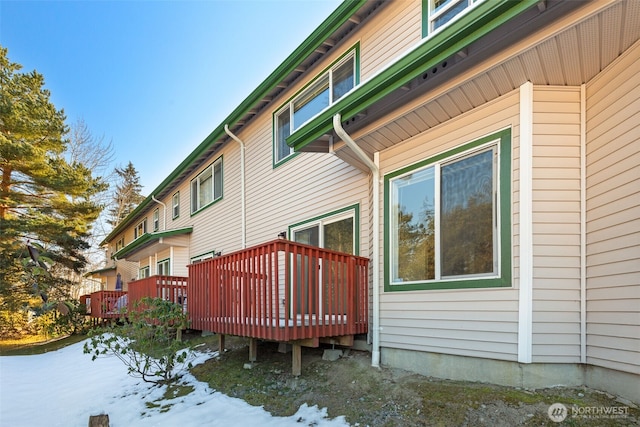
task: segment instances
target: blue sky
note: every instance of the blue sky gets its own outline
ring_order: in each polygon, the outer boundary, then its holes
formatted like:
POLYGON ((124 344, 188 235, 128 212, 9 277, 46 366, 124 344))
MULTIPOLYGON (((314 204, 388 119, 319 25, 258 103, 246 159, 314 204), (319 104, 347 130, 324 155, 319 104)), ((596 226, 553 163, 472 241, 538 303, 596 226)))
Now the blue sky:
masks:
POLYGON ((36 70, 45 76, 45 87, 50 90, 53 103, 65 111, 69 125, 82 118, 94 136, 114 143, 117 165, 124 166, 130 159, 139 172, 144 193, 149 193, 258 85, 340 4, 341 0, 230 0, 172 1, 16 1, 0 0, 0 44, 8 50, 9 60, 23 65, 23 71, 36 70))

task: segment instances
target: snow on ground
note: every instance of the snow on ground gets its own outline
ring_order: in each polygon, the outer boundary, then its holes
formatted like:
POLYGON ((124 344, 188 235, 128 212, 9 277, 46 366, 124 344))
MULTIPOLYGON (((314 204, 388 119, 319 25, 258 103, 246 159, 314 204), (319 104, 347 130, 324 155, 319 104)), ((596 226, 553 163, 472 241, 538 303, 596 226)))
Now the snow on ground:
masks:
MULTIPOLYGON (((0 356, 0 426, 23 427, 39 426, 87 427, 90 415, 109 414, 110 427, 149 426, 259 426, 263 427, 310 426, 348 426, 343 417, 329 419, 324 409, 302 405, 296 414, 289 417, 275 417, 260 407, 252 406, 242 400, 230 397, 210 389, 206 383, 199 382, 190 374, 185 375, 182 380, 196 389, 190 394, 176 399, 162 400, 165 387, 158 387, 128 376, 125 365, 114 357, 102 358, 92 361, 90 355, 82 353, 84 341, 56 351, 39 355, 23 356, 0 356)), ((201 363, 212 355, 200 356, 194 364, 201 363)))

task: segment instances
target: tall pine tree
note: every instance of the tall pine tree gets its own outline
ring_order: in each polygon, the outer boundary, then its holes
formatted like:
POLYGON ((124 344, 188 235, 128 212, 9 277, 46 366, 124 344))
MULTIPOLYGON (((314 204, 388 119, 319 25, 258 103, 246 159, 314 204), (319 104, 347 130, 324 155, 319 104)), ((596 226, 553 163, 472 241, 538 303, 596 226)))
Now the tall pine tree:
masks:
POLYGON ((118 182, 113 197, 113 202, 109 212, 109 219, 106 221, 115 228, 124 218, 128 215, 146 198, 141 194, 142 186, 140 182, 138 173, 130 160, 128 164, 125 168, 115 168, 115 172, 118 177, 118 182))
POLYGON ((35 286, 42 295, 47 292, 44 288, 56 284, 55 277, 42 272, 47 263, 37 262, 37 256, 74 271, 81 271, 86 261, 83 255, 92 224, 102 208, 91 198, 106 187, 101 179, 93 176, 92 171, 81 162, 65 160, 67 126, 64 113, 51 103, 49 90, 44 89, 44 77, 35 71, 24 73, 20 72, 21 66, 8 60, 7 49, 0 46, 0 311, 13 310, 25 304, 35 286), (32 250, 30 256, 28 248, 40 248, 37 252, 32 250))

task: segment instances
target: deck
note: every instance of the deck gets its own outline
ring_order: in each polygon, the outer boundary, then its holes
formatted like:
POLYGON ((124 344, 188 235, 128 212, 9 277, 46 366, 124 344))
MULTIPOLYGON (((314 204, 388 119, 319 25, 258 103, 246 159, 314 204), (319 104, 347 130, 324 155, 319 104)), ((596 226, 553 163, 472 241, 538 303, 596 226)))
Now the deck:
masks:
POLYGON ((189 296, 187 306, 192 328, 221 334, 221 349, 224 335, 250 337, 250 360, 255 360, 256 339, 293 343, 294 373, 299 375, 300 346, 318 346, 320 341, 329 339, 339 343, 351 343, 354 335, 366 333, 368 328, 368 259, 352 255, 297 243, 281 239, 212 259, 190 265, 187 292, 189 296))
POLYGON ((224 349, 224 335, 232 335, 250 338, 249 357, 252 362, 256 360, 256 339, 289 343, 293 345, 293 372, 300 375, 301 346, 318 346, 321 341, 350 346, 354 336, 368 332, 368 259, 352 255, 280 239, 229 254, 189 265, 189 277, 165 276, 153 276, 128 283, 128 291, 101 291, 90 294, 87 304, 91 317, 105 319, 118 318, 123 308, 131 309, 133 302, 145 297, 157 297, 180 304, 187 311, 190 328, 217 333, 220 338, 220 348, 224 349))

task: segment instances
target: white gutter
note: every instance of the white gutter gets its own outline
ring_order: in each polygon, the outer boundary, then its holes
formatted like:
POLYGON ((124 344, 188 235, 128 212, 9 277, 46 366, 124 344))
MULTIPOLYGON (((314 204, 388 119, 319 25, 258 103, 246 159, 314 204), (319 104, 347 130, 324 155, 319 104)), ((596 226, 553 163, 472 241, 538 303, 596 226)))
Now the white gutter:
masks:
POLYGON ((228 125, 225 123, 224 129, 226 134, 234 140, 240 144, 241 149, 240 153, 241 185, 241 219, 242 249, 246 248, 246 206, 245 183, 245 146, 244 142, 231 132, 228 125))
POLYGON ((580 124, 580 182, 581 193, 580 198, 581 202, 580 211, 580 358, 582 364, 586 364, 587 360, 586 353, 586 258, 586 84, 581 85, 580 107, 581 111, 580 124))
POLYGON ((372 215, 373 219, 372 230, 373 228, 372 254, 373 284, 372 288, 373 302, 372 353, 372 367, 379 367, 380 363, 380 329, 379 325, 380 321, 379 293, 380 277, 380 265, 379 261, 380 245, 380 171, 377 164, 378 160, 378 155, 376 152, 373 162, 367 155, 353 140, 342 127, 340 114, 333 115, 333 126, 336 133, 345 143, 371 171, 372 175, 373 193, 372 207, 373 211, 372 215))
POLYGON ((167 231, 166 230, 167 228, 166 227, 167 219, 166 221, 167 213, 167 209, 166 204, 165 204, 157 199, 156 199, 154 195, 151 196, 151 197, 153 201, 163 206, 164 211, 163 230, 167 231))

